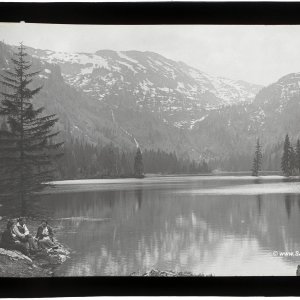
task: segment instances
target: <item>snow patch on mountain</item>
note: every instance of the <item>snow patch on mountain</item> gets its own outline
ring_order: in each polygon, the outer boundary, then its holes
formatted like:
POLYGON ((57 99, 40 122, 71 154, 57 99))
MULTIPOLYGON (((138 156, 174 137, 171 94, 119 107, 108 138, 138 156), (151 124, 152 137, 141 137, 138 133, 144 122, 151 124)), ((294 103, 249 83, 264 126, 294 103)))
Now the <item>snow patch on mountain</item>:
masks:
POLYGON ((47 51, 48 56, 43 56, 31 55, 34 57, 38 57, 43 60, 45 60, 49 63, 52 63, 57 64, 62 63, 62 64, 67 62, 72 64, 76 64, 85 65, 90 64, 95 68, 99 68, 104 67, 102 68, 110 69, 108 63, 105 59, 100 56, 95 54, 77 53, 55 52, 51 52, 47 51))
POLYGON ((210 90, 216 97, 223 99, 223 105, 230 105, 242 102, 245 102, 253 100, 256 94, 247 90, 240 82, 225 78, 213 76, 195 69, 193 68, 187 67, 188 74, 192 76, 196 81, 202 85, 202 91, 210 90))
POLYGON ((40 74, 37 76, 43 79, 48 79, 48 76, 42 75, 44 74, 40 74))
POLYGON ((229 106, 244 102, 247 103, 252 101, 256 92, 261 87, 243 82, 210 75, 188 65, 168 59, 156 53, 150 52, 101 50, 94 53, 69 53, 38 50, 32 54, 45 62, 57 64, 61 67, 63 77, 68 84, 85 93, 92 98, 105 102, 110 101, 111 97, 121 102, 128 101, 142 109, 155 113, 159 112, 168 123, 180 128, 193 129, 195 124, 203 117, 203 111, 215 110, 223 106, 229 106))
POLYGON ((192 120, 191 121, 189 129, 193 129, 196 123, 202 122, 204 120, 208 117, 208 114, 205 115, 199 119, 195 120, 194 119, 192 120))
POLYGON ((133 66, 123 61, 118 61, 118 63, 124 65, 125 66, 135 74, 138 73, 134 68, 133 66))
POLYGON ((138 64, 138 61, 132 58, 131 58, 124 53, 125 52, 117 51, 117 53, 119 56, 120 57, 124 59, 134 63, 137 64, 138 64))

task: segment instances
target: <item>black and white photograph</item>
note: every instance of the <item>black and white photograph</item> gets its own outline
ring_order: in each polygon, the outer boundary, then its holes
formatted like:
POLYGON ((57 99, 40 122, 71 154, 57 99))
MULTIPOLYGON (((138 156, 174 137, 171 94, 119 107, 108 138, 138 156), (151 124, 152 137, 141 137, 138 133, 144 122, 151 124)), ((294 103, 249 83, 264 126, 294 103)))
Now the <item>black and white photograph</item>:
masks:
POLYGON ((4 23, 0 24, 0 277, 31 277, 158 276, 163 277, 300 276, 300 25, 178 25, 115 25, 4 23))

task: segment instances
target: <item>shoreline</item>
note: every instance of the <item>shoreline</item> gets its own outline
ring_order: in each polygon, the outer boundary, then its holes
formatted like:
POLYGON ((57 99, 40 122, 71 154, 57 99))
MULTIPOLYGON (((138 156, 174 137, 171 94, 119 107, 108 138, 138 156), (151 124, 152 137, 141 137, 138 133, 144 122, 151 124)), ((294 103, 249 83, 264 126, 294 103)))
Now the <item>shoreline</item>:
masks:
POLYGON ((58 180, 47 183, 48 184, 53 185, 51 188, 56 186, 81 184, 83 185, 87 184, 100 183, 107 183, 111 184, 116 183, 139 182, 146 182, 149 180, 157 178, 161 179, 162 178, 175 178, 173 179, 180 178, 201 177, 216 178, 214 177, 221 178, 231 178, 254 179, 252 180, 261 179, 282 179, 291 180, 300 179, 300 176, 291 176, 287 177, 282 175, 273 174, 269 174, 257 176, 252 176, 248 174, 241 175, 237 172, 228 173, 224 173, 194 174, 181 174, 171 175, 151 174, 147 175, 143 178, 131 177, 123 178, 119 177, 113 178, 97 178, 99 179, 92 178, 76 179, 72 179, 58 180))
POLYGON ((76 181, 78 182, 83 181, 87 181, 87 180, 91 182, 95 181, 95 182, 99 181, 103 181, 103 182, 107 181, 116 180, 125 180, 123 181, 129 180, 133 180, 142 181, 143 179, 156 178, 162 178, 183 177, 187 177, 208 176, 213 176, 216 174, 210 173, 189 174, 184 173, 178 174, 165 174, 157 173, 159 174, 151 173, 146 173, 148 174, 144 174, 144 176, 140 177, 131 176, 125 177, 113 177, 93 178, 86 178, 66 179, 57 180, 47 183, 50 184, 59 184, 62 182, 72 182, 76 181))
POLYGON ((240 177, 250 176, 248 177, 258 178, 268 176, 278 176, 286 178, 299 177, 300 175, 296 176, 296 175, 288 177, 283 176, 281 171, 260 171, 259 176, 252 176, 252 171, 224 171, 215 170, 205 173, 146 173, 139 177, 139 176, 130 175, 126 176, 104 176, 100 177, 80 178, 75 178, 63 179, 55 180, 49 183, 71 182, 72 181, 83 181, 87 180, 91 181, 108 180, 128 180, 126 179, 133 180, 131 179, 138 180, 159 177, 165 178, 180 177, 185 177, 220 176, 232 176, 236 175, 240 177))
POLYGON ((160 175, 156 176, 147 176, 143 179, 135 178, 125 178, 103 179, 78 179, 72 180, 52 181, 46 189, 40 192, 36 193, 36 195, 45 195, 69 193, 75 193, 106 190, 108 189, 119 190, 125 190, 135 188, 137 189, 150 187, 154 184, 161 184, 166 183, 171 184, 182 183, 188 180, 197 181, 208 181, 217 179, 222 181, 233 180, 238 180, 245 181, 250 180, 255 183, 267 183, 267 181, 282 182, 297 182, 300 178, 299 176, 293 176, 287 177, 280 175, 262 175, 257 177, 248 175, 239 175, 235 173, 227 174, 226 174, 192 175, 168 175, 164 176, 160 175), (130 188, 126 184, 130 184, 130 188))

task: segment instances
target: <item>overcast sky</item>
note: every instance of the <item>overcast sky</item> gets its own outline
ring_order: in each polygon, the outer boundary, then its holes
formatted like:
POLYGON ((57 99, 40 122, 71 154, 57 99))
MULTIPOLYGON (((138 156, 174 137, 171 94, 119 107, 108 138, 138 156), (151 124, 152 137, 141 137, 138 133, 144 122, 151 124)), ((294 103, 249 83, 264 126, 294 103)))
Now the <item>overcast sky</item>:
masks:
POLYGON ((200 25, 148 25, 144 26, 118 25, 60 25, 22 24, 10 24, 0 23, 0 39, 9 44, 18 44, 21 40, 26 45, 37 48, 71 52, 94 52, 101 49, 154 51, 174 60, 182 61, 203 71, 213 74, 235 79, 239 79, 255 83, 266 85, 278 80, 282 76, 294 72, 300 72, 300 26, 272 26, 200 25))

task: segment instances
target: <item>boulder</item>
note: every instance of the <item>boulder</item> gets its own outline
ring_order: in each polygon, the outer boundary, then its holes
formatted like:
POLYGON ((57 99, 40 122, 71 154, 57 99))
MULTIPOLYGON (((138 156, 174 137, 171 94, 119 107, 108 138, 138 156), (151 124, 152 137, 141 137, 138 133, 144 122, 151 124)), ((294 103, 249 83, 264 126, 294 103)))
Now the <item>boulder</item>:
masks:
POLYGON ((56 242, 57 248, 53 249, 44 249, 39 252, 35 255, 33 260, 40 266, 45 268, 49 267, 53 267, 61 264, 65 262, 70 256, 70 251, 62 245, 56 242))
POLYGON ((31 258, 25 255, 18 251, 14 250, 8 250, 1 248, 0 249, 0 255, 3 255, 7 257, 12 261, 23 260, 30 264, 32 264, 32 267, 52 268, 65 262, 70 256, 70 251, 62 245, 58 243, 57 244, 57 248, 53 249, 44 249, 31 256, 31 258))
POLYGON ((3 248, 0 248, 0 255, 4 255, 8 257, 12 260, 19 260, 19 259, 28 261, 28 262, 32 263, 32 259, 18 251, 14 250, 7 250, 3 248))

